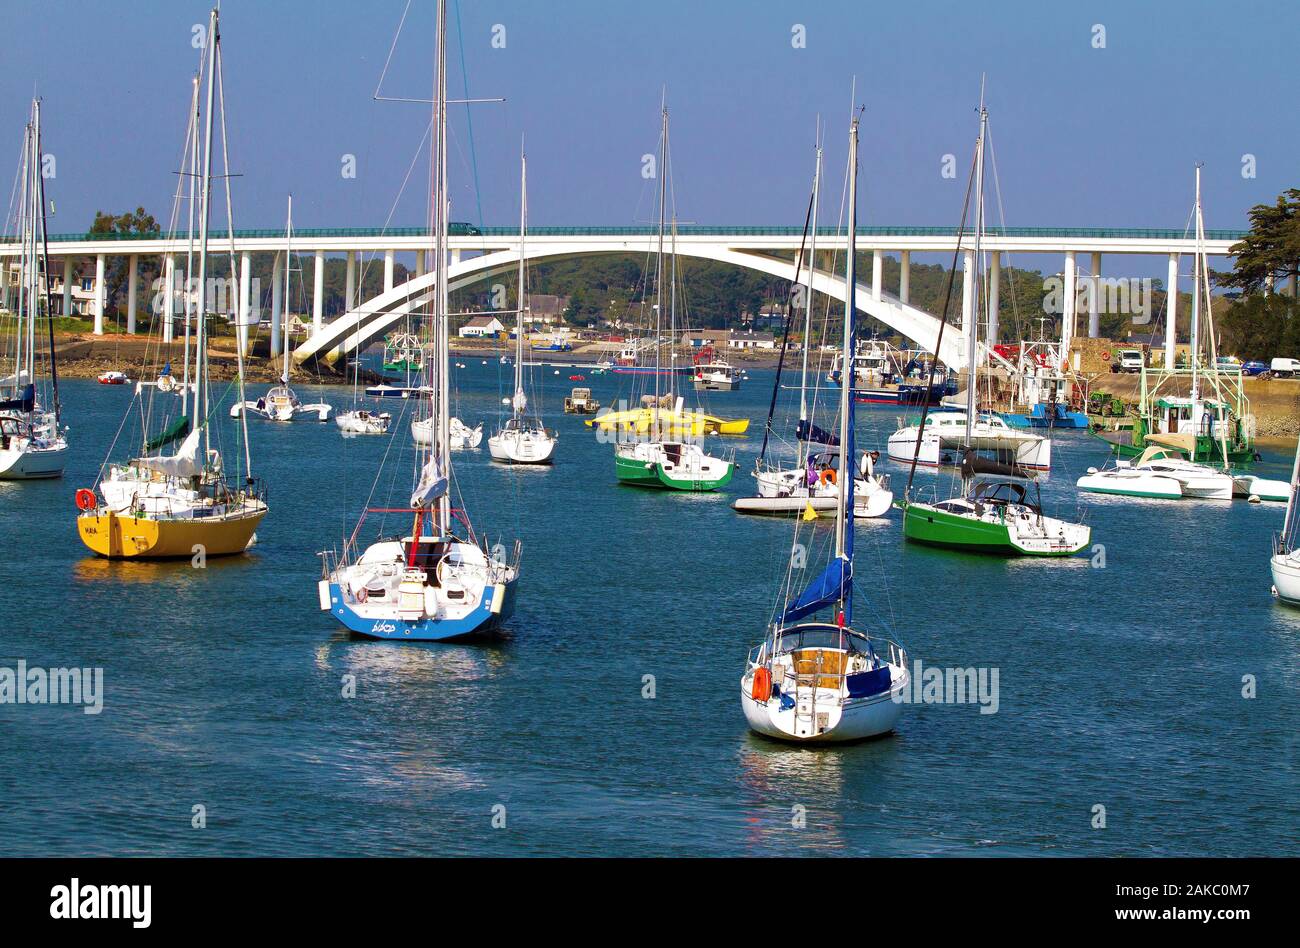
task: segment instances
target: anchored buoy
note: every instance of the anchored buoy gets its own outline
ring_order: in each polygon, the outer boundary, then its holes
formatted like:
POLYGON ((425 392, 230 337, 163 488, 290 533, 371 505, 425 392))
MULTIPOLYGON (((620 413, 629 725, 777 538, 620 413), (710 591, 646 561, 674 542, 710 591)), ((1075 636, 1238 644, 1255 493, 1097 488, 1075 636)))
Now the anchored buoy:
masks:
POLYGON ((1248 498, 1248 503, 1254 504, 1258 504, 1262 502, 1261 497, 1257 494, 1251 494, 1248 498))

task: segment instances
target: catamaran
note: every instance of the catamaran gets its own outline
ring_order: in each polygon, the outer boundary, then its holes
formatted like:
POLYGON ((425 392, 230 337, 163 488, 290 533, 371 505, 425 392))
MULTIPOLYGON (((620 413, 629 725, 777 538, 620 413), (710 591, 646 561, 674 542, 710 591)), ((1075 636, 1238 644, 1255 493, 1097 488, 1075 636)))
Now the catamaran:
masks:
MULTIPOLYGON (((987 113, 981 102, 980 123, 972 178, 975 194, 974 261, 970 321, 966 327, 967 361, 966 413, 959 426, 950 411, 931 414, 924 408, 919 424, 908 430, 915 439, 907 488, 902 501, 904 537, 910 541, 963 550, 1011 555, 1066 556, 1082 550, 1091 540, 1089 526, 1045 516, 1037 484, 1032 492, 1020 481, 1034 479, 1033 456, 1018 448, 1011 458, 986 459, 977 452, 988 443, 995 448, 1009 437, 1028 437, 1049 445, 1045 438, 1009 428, 1001 418, 977 415, 975 398, 979 372, 978 345, 980 304, 988 305, 983 298, 984 152, 988 132, 987 113), (925 502, 913 499, 910 491, 917 466, 925 460, 924 447, 928 439, 936 452, 948 444, 958 455, 961 468, 961 491, 948 499, 925 502), (943 434, 945 427, 960 434, 959 441, 943 434)), ((952 282, 956 272, 958 246, 949 275, 947 299, 951 300, 952 282)), ((890 455, 894 456, 897 433, 890 440, 890 455)), ((947 302, 939 334, 946 324, 947 302)), ((959 233, 965 231, 965 208, 959 233)))
POLYGON ((14 334, 10 338, 13 344, 13 374, 0 379, 0 473, 0 480, 52 479, 63 474, 68 445, 59 394, 50 287, 41 142, 41 104, 38 98, 32 102, 30 121, 25 128, 17 232, 22 243, 14 334), (48 378, 38 379, 38 324, 41 320, 42 298, 45 306, 48 378))
POLYGON ((528 414, 529 401, 524 386, 524 314, 527 304, 527 272, 525 244, 527 227, 527 195, 526 156, 521 153, 521 185, 520 250, 518 272, 518 307, 516 313, 516 353, 514 361, 514 389, 509 401, 511 414, 502 427, 488 439, 489 452, 495 462, 538 465, 551 463, 558 437, 554 431, 545 427, 537 416, 528 414))
MULTIPOLYGON (((1230 469, 1230 460, 1241 455, 1238 443, 1241 426, 1233 411, 1232 386, 1221 379, 1225 372, 1216 356, 1208 262, 1205 247, 1199 164, 1196 169, 1194 282, 1190 334, 1192 353, 1187 396, 1166 393, 1154 402, 1162 409, 1162 423, 1150 428, 1139 417, 1133 443, 1143 445, 1136 459, 1132 460, 1126 445, 1112 465, 1102 469, 1092 468, 1076 482, 1080 489, 1096 493, 1141 498, 1231 500, 1236 497, 1289 501, 1290 484, 1230 469), (1201 372, 1199 354, 1203 315, 1210 358, 1207 371, 1201 372), (1216 397, 1204 397, 1201 385, 1204 377, 1216 397)), ((1162 385, 1180 378, 1176 372, 1160 376, 1162 385)), ((1143 377, 1143 404, 1151 404, 1151 393, 1145 391, 1145 370, 1143 377)), ((1241 386, 1240 366, 1235 368, 1237 393, 1241 386)))
POLYGON ((407 512, 414 518, 408 534, 382 537, 359 551, 357 539, 365 518, 364 513, 340 555, 323 554, 323 574, 318 585, 319 605, 352 632, 365 637, 399 641, 441 641, 474 635, 496 628, 512 615, 519 571, 520 543, 516 541, 511 559, 475 533, 464 511, 452 509, 451 494, 453 477, 449 439, 450 414, 448 292, 446 31, 445 0, 438 0, 436 24, 436 86, 434 100, 431 212, 435 279, 431 318, 425 321, 433 337, 425 367, 433 375, 429 417, 432 421, 433 443, 416 451, 415 478, 407 512))
MULTIPOLYGON (((751 651, 739 684, 741 703, 749 727, 761 735, 801 743, 825 743, 851 741, 883 735, 895 729, 910 678, 905 649, 888 638, 874 636, 854 628, 853 605, 854 528, 852 523, 853 481, 850 477, 836 500, 834 552, 823 570, 799 593, 795 584, 800 522, 796 521, 796 534, 778 614, 773 617, 763 642, 751 651), (807 621, 827 609, 833 613, 833 621, 807 621)), ((855 286, 855 243, 858 122, 855 117, 850 132, 848 219, 847 286, 855 286)), ((853 455, 855 432, 851 386, 841 388, 838 438, 847 457, 853 455)), ((850 294, 845 303, 842 352, 853 352, 855 308, 850 294)))
POLYGON ((292 421, 297 415, 314 415, 318 421, 327 422, 333 410, 332 406, 323 402, 308 404, 302 403, 289 384, 289 375, 291 352, 291 337, 289 321, 292 249, 292 194, 288 199, 284 274, 284 297, 281 358, 282 368, 280 385, 273 387, 263 396, 251 401, 241 401, 230 407, 231 418, 237 418, 246 412, 270 421, 285 422, 292 421))
MULTIPOLYGON (((212 446, 211 421, 215 407, 211 396, 207 354, 207 313, 208 234, 212 185, 213 109, 221 60, 218 10, 211 11, 205 63, 201 70, 207 81, 205 125, 203 138, 197 283, 194 287, 194 377, 197 383, 191 424, 187 386, 182 393, 179 413, 156 435, 149 426, 165 415, 175 400, 136 396, 128 413, 138 410, 143 452, 125 464, 106 463, 97 484, 102 504, 88 488, 77 491, 78 532, 84 544, 96 554, 113 559, 184 558, 238 554, 249 548, 268 509, 263 492, 253 475, 246 423, 241 415, 240 431, 242 447, 234 478, 228 478, 220 452, 212 446), (147 454, 179 440, 176 454, 147 454)), ((238 345, 238 398, 243 399, 243 347, 238 345)), ((226 198, 229 230, 234 232, 227 175, 226 198)), ((186 336, 189 340, 190 291, 186 289, 186 336)), ((197 145, 197 122, 186 146, 197 145)), ((223 130, 225 102, 222 96, 223 130)))
MULTIPOLYGON (((793 314, 793 307, 787 309, 787 321, 761 451, 753 472, 757 486, 757 495, 739 498, 733 502, 733 509, 746 514, 784 515, 795 514, 833 516, 838 508, 842 482, 847 475, 854 478, 852 516, 866 518, 885 516, 891 508, 893 495, 889 487, 889 475, 875 473, 876 452, 863 451, 856 472, 846 472, 840 462, 840 439, 812 422, 808 394, 810 341, 812 337, 813 273, 812 261, 816 259, 817 216, 822 158, 822 150, 818 141, 812 197, 804 236, 809 246, 808 283, 803 288, 805 302, 800 387, 800 414, 795 433, 796 459, 793 465, 769 464, 766 459, 789 337, 789 320, 793 314)), ((803 269, 802 247, 797 270, 803 269)))
MULTIPOLYGON (((666 186, 669 170, 668 110, 664 105, 662 112, 660 160, 659 217, 656 260, 656 274, 654 395, 648 396, 649 406, 633 413, 635 432, 628 435, 628 427, 620 428, 620 442, 615 445, 615 470, 619 481, 624 484, 696 492, 716 490, 728 483, 734 472, 734 459, 709 455, 696 440, 704 431, 702 419, 693 413, 683 412, 681 398, 675 395, 676 366, 665 373, 661 372, 661 346, 657 343, 663 336, 665 264, 666 186), (647 426, 647 437, 640 434, 640 424, 647 426)), ((671 276, 669 280, 670 339, 674 338, 676 324, 677 282, 676 226, 674 217, 672 231, 671 276)), ((616 412, 602 414, 588 423, 608 431, 611 427, 628 423, 616 412)))

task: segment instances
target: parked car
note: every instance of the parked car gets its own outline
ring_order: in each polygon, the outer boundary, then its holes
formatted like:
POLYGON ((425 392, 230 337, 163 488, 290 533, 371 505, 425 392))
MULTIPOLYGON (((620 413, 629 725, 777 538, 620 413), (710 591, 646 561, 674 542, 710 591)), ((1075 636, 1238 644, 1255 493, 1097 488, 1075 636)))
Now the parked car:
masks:
POLYGON ((1261 361, 1253 360, 1243 362, 1242 369, 1243 376, 1252 377, 1257 376, 1269 370, 1269 365, 1261 361))
POLYGON ((1141 371, 1145 364, 1143 352, 1138 349, 1124 349, 1116 351, 1114 360, 1111 365, 1111 372, 1116 373, 1136 373, 1141 371))
POLYGON ((1300 372, 1300 360, 1288 358, 1273 358, 1270 364, 1270 372, 1273 377, 1280 378, 1290 378, 1300 372))

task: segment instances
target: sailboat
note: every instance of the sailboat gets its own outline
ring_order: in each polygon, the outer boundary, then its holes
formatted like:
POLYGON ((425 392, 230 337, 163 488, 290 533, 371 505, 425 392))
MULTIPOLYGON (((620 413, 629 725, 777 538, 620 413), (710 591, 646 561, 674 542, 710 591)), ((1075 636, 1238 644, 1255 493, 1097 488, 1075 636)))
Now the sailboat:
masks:
MULTIPOLYGON (((126 464, 106 464, 97 485, 102 504, 90 488, 77 491, 78 531, 83 543, 96 554, 113 559, 182 558, 236 554, 245 551, 254 540, 256 529, 268 511, 263 492, 251 472, 251 457, 245 423, 241 418, 242 470, 228 480, 221 455, 211 444, 212 404, 207 355, 207 309, 208 233, 212 184, 213 107, 221 56, 217 9, 210 16, 205 70, 207 79, 206 110, 202 160, 200 229, 196 301, 194 426, 189 420, 187 395, 182 392, 181 413, 157 435, 148 435, 154 406, 137 396, 128 412, 139 406, 144 451, 126 464), (147 454, 179 440, 176 454, 147 454)), ((243 397, 243 347, 237 347, 239 398, 243 397)), ((186 314, 188 339, 189 306, 187 297, 186 314)))
MULTIPOLYGON (((1043 512, 1040 491, 1035 481, 1032 492, 1021 480, 1033 480, 1036 471, 1021 462, 1019 449, 1011 460, 988 460, 976 452, 986 444, 987 432, 1006 423, 996 416, 978 417, 975 406, 978 377, 978 347, 979 307, 983 300, 981 244, 984 226, 984 151, 988 133, 987 112, 981 103, 979 137, 977 141, 973 183, 976 196, 973 292, 970 324, 967 328, 967 367, 966 412, 960 434, 961 493, 944 500, 925 504, 911 498, 911 484, 927 435, 932 439, 943 438, 942 428, 953 412, 934 412, 935 426, 926 407, 919 423, 913 430, 916 444, 908 483, 902 502, 904 537, 910 541, 963 550, 1011 555, 1068 556, 1082 550, 1091 541, 1090 527, 1050 517, 1043 512)), ((956 266, 956 254, 949 275, 949 299, 956 266)), ((1038 436, 1009 428, 1015 435, 1038 436)), ((890 438, 891 458, 895 448, 890 438)), ((939 332, 946 323, 946 311, 939 332)), ((965 228, 965 209, 961 231, 965 228)))
MULTIPOLYGON (((853 741, 885 734, 893 730, 902 710, 901 700, 910 680, 905 650, 895 642, 853 628, 853 480, 848 478, 837 502, 835 548, 825 568, 799 593, 793 596, 794 567, 787 572, 786 593, 762 643, 752 649, 740 682, 741 703, 749 728, 764 736, 797 742, 822 743, 853 741), (833 610, 834 621, 807 621, 825 610, 833 610)), ((855 116, 850 133, 846 286, 855 285, 855 249, 858 122, 855 116)), ((855 436, 852 386, 844 385, 840 393, 839 438, 846 455, 852 456, 855 436)), ((855 307, 850 293, 845 303, 842 350, 847 356, 854 351, 855 307)))
MULTIPOLYGON (((732 505, 739 513, 785 515, 811 512, 824 516, 833 516, 838 506, 844 472, 840 463, 840 439, 812 423, 808 402, 809 357, 812 336, 813 272, 816 255, 817 217, 822 159, 820 141, 816 150, 816 167, 806 235, 809 242, 808 282, 804 288, 805 305, 800 389, 800 415, 796 430, 797 456, 793 466, 773 466, 766 463, 767 448, 780 385, 792 308, 788 309, 786 332, 778 365, 763 443, 753 474, 757 484, 757 496, 739 497, 732 505)), ((866 518, 886 516, 892 505, 893 495, 889 488, 889 474, 875 474, 876 452, 863 451, 854 473, 852 516, 866 518)))
POLYGON ((1229 461, 1234 457, 1233 439, 1237 430, 1229 405, 1231 400, 1222 390, 1215 346, 1208 261, 1204 243, 1204 227, 1201 194, 1201 165, 1196 165, 1194 220, 1196 238, 1190 334, 1191 353, 1188 396, 1167 395, 1159 402, 1168 410, 1170 420, 1162 431, 1147 430, 1141 436, 1142 449, 1135 461, 1121 455, 1106 469, 1091 468, 1076 483, 1080 489, 1094 493, 1142 498, 1231 500, 1235 497, 1288 500, 1291 492, 1289 483, 1232 471, 1229 461), (1199 355, 1203 313, 1210 357, 1205 371, 1201 371, 1199 355), (1185 430, 1177 423, 1180 413, 1195 423, 1185 430), (1215 397, 1205 398, 1201 378, 1209 379, 1206 387, 1215 397), (1207 439, 1216 444, 1206 447, 1207 439))
MULTIPOLYGON (((654 394, 646 398, 649 404, 641 409, 646 429, 643 437, 639 424, 631 433, 624 427, 615 448, 615 470, 620 482, 631 485, 695 492, 716 490, 729 482, 734 472, 734 460, 707 455, 696 439, 705 433, 704 423, 698 416, 682 411, 683 399, 675 395, 676 371, 662 372, 660 364, 663 332, 667 179, 669 175, 668 111, 666 105, 661 108, 661 140, 659 170, 659 215, 656 262, 655 346, 654 394)), ((677 288, 676 226, 674 217, 669 301, 670 315, 669 340, 675 337, 677 288)), ((610 412, 586 424, 603 427, 602 422, 609 423, 610 412)))
POLYGON ((255 400, 238 402, 230 408, 231 418, 237 418, 246 412, 270 421, 285 422, 292 421, 297 415, 315 415, 317 420, 323 422, 328 421, 333 410, 332 406, 323 402, 308 404, 302 403, 289 384, 289 375, 291 351, 291 336, 289 322, 292 249, 292 194, 288 199, 284 274, 284 297, 281 358, 282 368, 280 385, 273 387, 264 395, 255 400))
POLYGON ((1272 592, 1285 605, 1300 607, 1300 543, 1297 538, 1297 521, 1300 517, 1300 444, 1298 444, 1292 472, 1286 511, 1282 531, 1275 536, 1273 542, 1273 554, 1270 560, 1270 566, 1273 582, 1272 592))
POLYGON ((432 316, 428 323, 434 337, 425 368, 434 375, 429 407, 434 437, 429 447, 418 449, 409 508, 413 521, 408 534, 381 538, 358 552, 355 542, 361 522, 337 556, 331 551, 323 555, 323 575, 318 584, 319 606, 355 634, 370 638, 403 641, 437 641, 467 637, 496 628, 512 614, 519 571, 520 545, 516 540, 510 561, 475 534, 465 511, 451 509, 452 469, 449 439, 450 403, 448 332, 448 224, 446 57, 446 0, 438 0, 435 38, 437 69, 434 109, 432 220, 435 285, 432 316))
POLYGON ((529 402, 524 386, 524 312, 527 305, 527 271, 525 245, 527 222, 526 156, 521 152, 521 186, 520 249, 518 273, 518 307, 516 313, 516 352, 514 362, 514 390, 509 400, 511 415, 502 428, 488 439, 489 452, 495 462, 538 465, 551 463, 558 438, 555 432, 545 427, 538 418, 527 414, 529 402))
POLYGON ((54 340, 49 275, 44 186, 42 168, 40 99, 32 101, 31 118, 24 131, 18 234, 22 244, 17 302, 12 374, 0 380, 0 480, 52 479, 63 474, 68 445, 59 396, 56 350, 54 340), (43 382, 38 400, 37 324, 41 319, 41 298, 45 300, 49 372, 48 389, 43 382))

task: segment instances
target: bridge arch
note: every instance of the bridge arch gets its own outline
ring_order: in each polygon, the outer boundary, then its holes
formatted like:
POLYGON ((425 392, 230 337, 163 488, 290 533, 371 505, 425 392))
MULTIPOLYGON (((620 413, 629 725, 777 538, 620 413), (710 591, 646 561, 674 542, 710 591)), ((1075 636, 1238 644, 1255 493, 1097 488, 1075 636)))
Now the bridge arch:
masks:
MULTIPOLYGON (((293 358, 300 363, 316 358, 331 364, 342 355, 364 350, 432 296, 436 275, 430 271, 378 295, 317 329, 294 353, 293 358)), ((934 351, 941 320, 882 291, 877 299, 870 286, 858 282, 853 296, 856 308, 892 328, 927 351, 934 351)), ((676 248, 679 256, 706 259, 752 269, 788 280, 795 279, 795 261, 756 251, 738 250, 721 245, 693 244, 676 248)), ((483 278, 517 269, 519 256, 515 249, 492 251, 451 264, 449 271, 449 287, 454 291, 483 278)), ((530 260, 566 259, 582 255, 644 252, 645 247, 622 241, 611 241, 607 247, 589 242, 528 247, 525 257, 530 260)), ((965 341, 960 326, 950 324, 944 334, 940 359, 954 369, 965 370, 965 341)), ((813 274, 814 290, 842 301, 846 298, 845 280, 839 275, 820 270, 813 274)))

